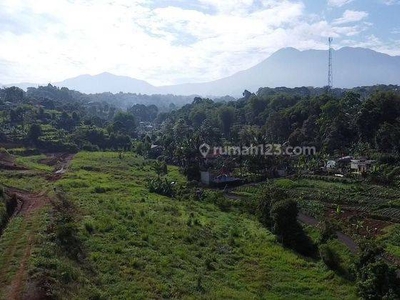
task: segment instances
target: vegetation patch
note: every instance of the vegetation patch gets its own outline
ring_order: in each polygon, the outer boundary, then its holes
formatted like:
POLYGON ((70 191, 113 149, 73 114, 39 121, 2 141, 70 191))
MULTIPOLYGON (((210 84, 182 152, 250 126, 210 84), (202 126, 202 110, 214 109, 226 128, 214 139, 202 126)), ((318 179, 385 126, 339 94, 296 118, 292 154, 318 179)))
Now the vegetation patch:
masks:
MULTIPOLYGON (((57 237, 57 230, 53 229, 49 239, 39 251, 34 274, 45 274, 53 294, 71 298, 195 298, 216 298, 245 299, 257 297, 280 298, 296 297, 300 299, 332 299, 339 295, 344 299, 356 299, 355 290, 351 283, 322 269, 318 263, 304 259, 291 251, 282 248, 271 233, 261 225, 255 216, 247 213, 231 199, 228 209, 214 201, 222 198, 210 191, 198 197, 195 191, 187 193, 178 193, 175 199, 149 192, 146 186, 149 174, 156 175, 151 163, 147 163, 142 158, 127 154, 121 160, 116 152, 103 153, 79 153, 75 158, 68 173, 56 185, 65 191, 68 201, 72 201, 74 218, 62 217, 73 222, 58 233, 67 238, 72 234, 82 242, 77 249, 83 249, 84 255, 70 256, 57 237), (93 186, 111 178, 114 189, 105 193, 92 193, 91 189, 71 184, 75 179, 93 186), (81 169, 81 165, 99 168, 97 172, 88 172, 81 169)), ((177 168, 169 166, 166 179, 183 186, 187 182, 179 173, 177 168)), ((57 228, 54 216, 48 215, 48 224, 53 224, 49 228, 57 228)))

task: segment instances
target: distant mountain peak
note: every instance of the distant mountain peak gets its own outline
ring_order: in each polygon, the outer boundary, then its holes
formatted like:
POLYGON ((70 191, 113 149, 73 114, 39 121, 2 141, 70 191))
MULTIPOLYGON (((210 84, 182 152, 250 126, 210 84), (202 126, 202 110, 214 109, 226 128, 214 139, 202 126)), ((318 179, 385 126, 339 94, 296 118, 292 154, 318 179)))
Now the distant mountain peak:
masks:
POLYGON ((275 52, 275 53, 284 52, 302 52, 298 49, 293 47, 287 47, 283 48, 275 52))
MULTIPOLYGON (((104 72, 97 75, 82 75, 53 84, 60 87, 65 87, 87 93, 99 93, 106 92, 117 93, 121 92, 143 94, 166 94, 212 96, 241 96, 244 90, 255 92, 262 87, 277 87, 281 86, 292 87, 308 86, 313 87, 322 87, 327 84, 328 62, 328 50, 305 50, 301 51, 292 47, 288 47, 279 50, 263 61, 248 69, 215 81, 200 83, 183 84, 168 86, 155 87, 145 81, 123 76, 115 75, 109 72, 104 72)), ((344 47, 334 51, 334 87, 351 88, 357 86, 366 86, 380 84, 400 84, 400 56, 392 56, 369 49, 356 47, 344 47)))
POLYGON ((114 93, 125 92, 147 94, 152 94, 156 92, 156 88, 150 84, 142 80, 131 78, 127 76, 119 76, 108 72, 104 72, 96 75, 88 75, 88 74, 79 76, 61 81, 63 82, 54 83, 54 85, 59 86, 63 86, 86 93, 96 93, 109 92, 114 93))

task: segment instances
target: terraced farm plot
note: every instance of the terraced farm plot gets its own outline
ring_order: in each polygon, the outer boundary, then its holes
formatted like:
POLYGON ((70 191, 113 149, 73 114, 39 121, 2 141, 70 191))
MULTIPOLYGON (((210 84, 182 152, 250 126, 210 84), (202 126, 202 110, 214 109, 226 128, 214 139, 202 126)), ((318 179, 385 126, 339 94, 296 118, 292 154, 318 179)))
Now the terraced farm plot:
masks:
POLYGON ((280 179, 268 183, 250 186, 245 186, 234 189, 233 193, 249 200, 262 194, 264 189, 264 185, 275 185, 286 190, 290 198, 297 200, 299 209, 306 215, 321 220, 329 220, 333 222, 344 232, 352 236, 356 239, 368 237, 372 237, 382 241, 387 250, 388 254, 393 256, 392 262, 399 266, 400 254, 400 244, 397 239, 389 238, 387 235, 398 236, 399 228, 393 225, 400 222, 400 190, 394 187, 378 186, 365 183, 349 183, 329 182, 317 180, 303 179, 296 180, 280 179))

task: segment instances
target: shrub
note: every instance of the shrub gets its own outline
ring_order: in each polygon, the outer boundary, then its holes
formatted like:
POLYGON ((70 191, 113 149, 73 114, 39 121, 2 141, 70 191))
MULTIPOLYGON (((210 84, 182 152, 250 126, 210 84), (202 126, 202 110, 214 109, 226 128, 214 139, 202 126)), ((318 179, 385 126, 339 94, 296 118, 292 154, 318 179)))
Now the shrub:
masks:
POLYGON ((363 299, 400 299, 400 281, 394 268, 388 266, 382 259, 383 249, 375 244, 370 242, 368 242, 360 245, 361 252, 359 257, 355 263, 355 270, 357 281, 357 287, 359 295, 363 299))
POLYGON ((94 231, 95 230, 94 225, 92 222, 85 222, 84 225, 86 231, 90 234, 92 234, 94 231))
POLYGON ((272 186, 266 186, 265 191, 264 189, 263 194, 260 199, 259 202, 257 212, 258 210, 258 216, 260 221, 265 227, 270 228, 272 225, 271 212, 271 208, 273 203, 287 198, 288 196, 286 192, 282 189, 272 186))
POLYGON ((169 181, 165 178, 163 179, 159 177, 149 181, 148 186, 149 192, 154 193, 156 193, 164 196, 171 197, 171 198, 175 196, 175 188, 174 183, 169 181))
POLYGON ((225 195, 221 192, 207 192, 201 196, 207 200, 207 201, 216 205, 222 211, 227 212, 231 210, 233 204, 231 200, 224 196, 225 195))
POLYGON ((273 232, 281 239, 283 245, 292 249, 303 255, 310 256, 315 256, 316 252, 316 247, 308 236, 307 236, 302 227, 297 220, 298 211, 297 204, 294 200, 285 199, 280 201, 274 202, 271 206, 271 212, 270 212, 272 223, 273 232))
POLYGON ((158 176, 163 176, 168 174, 168 170, 167 165, 164 161, 155 161, 152 166, 152 168, 158 176))
POLYGON ((275 185, 280 188, 287 189, 291 189, 296 187, 296 183, 293 181, 289 179, 278 179, 277 181, 276 179, 275 185))
POLYGON ((322 224, 321 229, 321 234, 319 242, 322 244, 324 244, 328 242, 329 240, 338 238, 337 237, 337 229, 335 225, 328 221, 324 221, 322 224))
POLYGON ((54 242, 62 249, 67 256, 71 258, 79 261, 83 256, 83 250, 81 242, 77 235, 78 231, 78 227, 74 217, 76 210, 73 204, 63 195, 59 193, 56 199, 51 201, 53 208, 54 213, 52 223, 49 228, 52 232, 54 238, 54 242))
POLYGON ((100 149, 98 145, 94 145, 88 142, 89 143, 85 143, 82 147, 82 150, 85 151, 92 152, 96 152, 100 151, 100 149))
POLYGON ((362 269, 359 274, 357 285, 358 293, 362 299, 400 299, 400 291, 399 286, 400 282, 396 275, 396 272, 394 268, 388 266, 385 262, 381 261, 376 261, 376 262, 369 264, 362 269))
POLYGON ((275 233, 279 235, 283 238, 290 235, 290 231, 295 223, 297 223, 297 219, 298 211, 297 204, 295 201, 286 199, 282 200, 276 202, 271 205, 271 209, 270 213, 273 224, 273 229, 275 233))
POLYGON ((322 260, 326 266, 330 269, 335 271, 339 269, 340 267, 340 259, 336 252, 330 247, 326 244, 323 244, 319 246, 319 253, 322 260))
POLYGON ((229 212, 231 210, 232 206, 232 201, 229 199, 223 196, 222 196, 214 198, 216 199, 214 203, 218 206, 221 211, 225 212, 229 212))

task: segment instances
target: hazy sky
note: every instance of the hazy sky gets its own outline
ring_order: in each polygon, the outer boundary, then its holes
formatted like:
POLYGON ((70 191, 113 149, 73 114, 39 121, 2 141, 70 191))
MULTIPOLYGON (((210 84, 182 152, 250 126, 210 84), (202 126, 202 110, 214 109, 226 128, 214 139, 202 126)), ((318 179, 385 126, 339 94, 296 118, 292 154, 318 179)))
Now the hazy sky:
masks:
POLYGON ((227 76, 252 66, 266 58, 275 51, 284 47, 294 47, 300 49, 326 49, 328 36, 334 36, 334 47, 351 46, 367 47, 393 55, 400 55, 400 0, 224 0, 0 0, 0 83, 32 82, 37 83, 55 82, 82 74, 95 74, 106 72, 142 79, 156 85, 208 81, 227 76))

